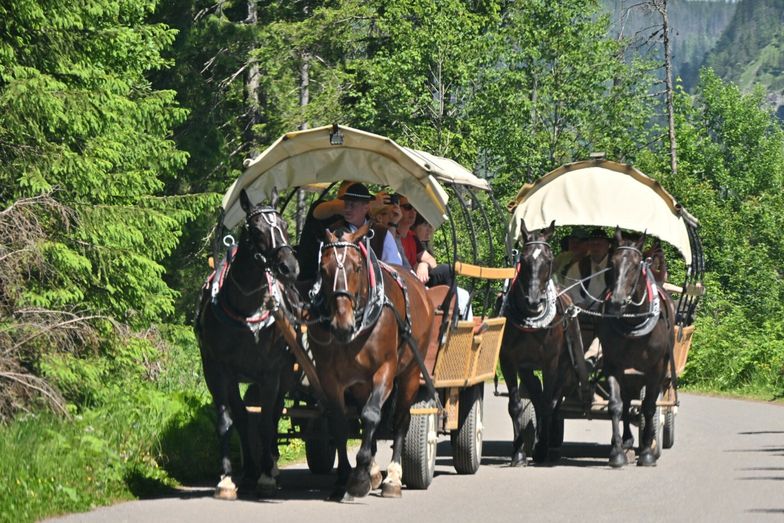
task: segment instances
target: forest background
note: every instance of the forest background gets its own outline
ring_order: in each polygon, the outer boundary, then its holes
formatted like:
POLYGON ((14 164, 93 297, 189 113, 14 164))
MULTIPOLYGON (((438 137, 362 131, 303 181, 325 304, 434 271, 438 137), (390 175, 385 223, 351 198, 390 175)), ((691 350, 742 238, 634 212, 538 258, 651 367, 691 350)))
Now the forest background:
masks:
MULTIPOLYGON (((633 2, 580 0, 510 2, 499 0, 341 0, 327 1, 95 0, 70 4, 51 0, 13 0, 0 5, 0 450, 1 484, 0 520, 27 521, 157 492, 178 484, 217 477, 217 461, 211 410, 191 325, 197 292, 207 273, 208 241, 221 195, 241 171, 243 159, 261 151, 284 132, 336 122, 391 137, 400 144, 453 158, 489 180, 500 202, 510 200, 521 185, 562 164, 601 150, 611 159, 628 162, 659 181, 700 220, 707 260, 706 295, 699 311, 695 340, 682 383, 694 389, 778 399, 784 395, 784 285, 780 262, 784 249, 784 136, 780 120, 784 7, 775 0, 724 2, 667 1, 669 10, 699 11, 700 28, 673 37, 677 81, 674 99, 678 170, 671 170, 663 90, 660 0, 628 10, 633 2)), ((284 458, 302 451, 296 443, 283 449, 284 458)))

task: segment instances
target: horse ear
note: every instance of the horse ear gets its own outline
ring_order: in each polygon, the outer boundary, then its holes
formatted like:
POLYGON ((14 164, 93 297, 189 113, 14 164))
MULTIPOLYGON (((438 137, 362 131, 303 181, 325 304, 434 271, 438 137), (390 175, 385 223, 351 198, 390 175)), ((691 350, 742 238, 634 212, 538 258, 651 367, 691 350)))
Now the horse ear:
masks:
POLYGON ((520 228, 522 235, 522 236, 524 243, 526 243, 530 241, 530 234, 525 224, 525 220, 521 218, 520 223, 520 228))
POLYGON ((278 187, 273 187, 270 199, 270 205, 273 209, 277 209, 279 198, 279 194, 277 188, 278 187))
POLYGON ((249 213, 253 206, 250 201, 249 197, 245 189, 242 189, 240 193, 240 203, 243 210, 247 215, 249 213))
POLYGON ((545 240, 548 241, 553 234, 555 230, 555 220, 552 220, 551 224, 548 227, 544 232, 545 236, 545 240))
POLYGON ((370 222, 365 222, 352 236, 350 241, 355 243, 358 240, 367 235, 370 229, 370 222))
POLYGON ((643 245, 644 246, 647 234, 647 229, 646 229, 636 244, 636 247, 640 250, 642 250, 643 245))
POLYGON ((325 237, 327 241, 327 243, 334 243, 338 241, 338 239, 336 235, 328 228, 325 231, 325 237))
POLYGON ((623 239, 620 226, 616 226, 616 230, 614 236, 616 244, 620 244, 620 243, 623 239))

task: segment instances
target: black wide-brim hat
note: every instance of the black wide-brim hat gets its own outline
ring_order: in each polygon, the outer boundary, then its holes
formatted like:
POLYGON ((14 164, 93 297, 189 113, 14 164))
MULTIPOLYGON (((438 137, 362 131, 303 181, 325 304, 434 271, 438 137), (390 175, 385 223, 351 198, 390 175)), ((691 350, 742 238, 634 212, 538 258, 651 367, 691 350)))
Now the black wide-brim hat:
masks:
POLYGON ((375 198, 369 191, 365 185, 361 183, 354 183, 348 187, 346 191, 343 195, 338 198, 341 200, 348 200, 369 202, 375 198))

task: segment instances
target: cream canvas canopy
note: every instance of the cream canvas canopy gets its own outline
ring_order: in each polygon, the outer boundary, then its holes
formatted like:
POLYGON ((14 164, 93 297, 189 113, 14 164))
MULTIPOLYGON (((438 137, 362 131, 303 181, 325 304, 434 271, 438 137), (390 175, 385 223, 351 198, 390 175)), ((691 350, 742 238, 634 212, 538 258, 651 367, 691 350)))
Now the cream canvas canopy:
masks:
POLYGON ((348 127, 326 126, 309 130, 286 133, 255 159, 246 162, 246 170, 229 189, 223 199, 224 225, 231 229, 245 217, 238 200, 241 189, 245 188, 252 202, 262 201, 270 196, 274 188, 281 190, 318 183, 338 182, 346 180, 383 185, 406 196, 409 201, 426 220, 435 226, 441 225, 446 218, 447 195, 439 182, 467 185, 484 190, 490 189, 486 181, 478 178, 459 164, 451 160, 401 146, 388 138, 348 127))
POLYGON ((520 235, 520 221, 524 220, 529 231, 547 227, 554 219, 557 226, 576 225, 615 227, 647 233, 671 244, 681 252, 687 264, 691 263, 692 254, 687 225, 697 226, 697 220, 689 215, 659 183, 631 166, 606 160, 588 160, 565 165, 549 173, 532 184, 524 185, 511 207, 513 214, 508 230, 508 241, 516 242, 520 235))

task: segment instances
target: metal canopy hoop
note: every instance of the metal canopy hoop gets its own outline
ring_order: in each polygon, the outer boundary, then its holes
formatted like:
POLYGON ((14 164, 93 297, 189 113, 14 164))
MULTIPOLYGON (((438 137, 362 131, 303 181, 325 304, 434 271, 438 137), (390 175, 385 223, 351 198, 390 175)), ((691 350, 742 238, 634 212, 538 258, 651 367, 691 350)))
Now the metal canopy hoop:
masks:
POLYGON ((565 165, 547 174, 532 184, 525 184, 510 207, 514 215, 509 228, 509 240, 518 240, 520 233, 520 220, 524 219, 528 230, 544 228, 554 220, 558 226, 575 225, 616 227, 647 233, 669 243, 679 250, 688 265, 693 264, 693 248, 688 229, 698 227, 698 222, 655 180, 650 178, 631 166, 606 160, 588 160, 565 165))
POLYGON ((272 193, 273 188, 291 188, 317 183, 339 182, 347 179, 386 186, 406 196, 422 215, 436 227, 445 221, 448 197, 440 183, 467 185, 484 190, 490 190, 489 184, 452 160, 401 146, 388 138, 359 130, 335 125, 285 134, 254 160, 246 162, 246 170, 229 189, 223 198, 222 207, 225 211, 224 224, 230 229, 242 220, 242 212, 238 200, 240 192, 244 187, 253 201, 262 201, 272 193))

